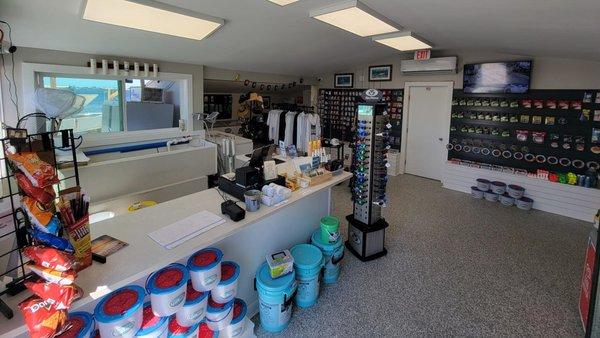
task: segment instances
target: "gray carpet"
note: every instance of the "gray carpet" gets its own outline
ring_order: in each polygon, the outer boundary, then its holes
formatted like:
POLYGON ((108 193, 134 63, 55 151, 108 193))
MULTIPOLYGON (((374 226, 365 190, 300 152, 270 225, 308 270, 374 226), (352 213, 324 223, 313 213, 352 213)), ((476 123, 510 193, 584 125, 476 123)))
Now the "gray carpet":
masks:
MULTIPOLYGON (((526 212, 485 201, 472 199, 469 195, 444 189, 439 182, 407 175, 391 177, 388 188, 390 205, 383 213, 391 225, 386 234, 387 256, 375 261, 363 263, 347 252, 338 285, 322 288, 317 306, 304 310, 295 309, 289 328, 277 336, 489 336, 579 336, 583 334, 577 309, 579 280, 585 251, 586 240, 591 224, 539 211, 526 212)), ((350 196, 346 185, 334 188, 334 214, 342 219, 351 212, 350 196)), ((256 332, 258 336, 271 336, 259 327, 256 332)))

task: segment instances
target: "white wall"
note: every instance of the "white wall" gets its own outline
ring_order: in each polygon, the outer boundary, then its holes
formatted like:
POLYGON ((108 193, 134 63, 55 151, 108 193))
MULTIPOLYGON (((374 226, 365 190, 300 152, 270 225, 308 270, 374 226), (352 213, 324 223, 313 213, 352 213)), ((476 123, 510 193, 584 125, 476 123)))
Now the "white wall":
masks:
MULTIPOLYGON (((400 60, 407 58, 400 55, 395 58, 375 61, 365 65, 358 65, 349 69, 341 69, 335 73, 355 73, 355 78, 354 88, 375 88, 379 89, 404 88, 404 82, 437 81, 454 81, 456 88, 462 88, 462 69, 464 64, 472 63, 530 59, 534 59, 531 89, 595 89, 600 88, 600 62, 571 59, 520 56, 505 54, 462 52, 449 52, 437 56, 434 52, 432 57, 441 56, 459 56, 459 73, 448 75, 408 76, 402 75, 400 71, 400 60), (386 65, 393 64, 393 80, 388 82, 368 82, 368 67, 374 65, 386 65)), ((333 74, 325 74, 320 84, 320 88, 333 88, 333 74)))

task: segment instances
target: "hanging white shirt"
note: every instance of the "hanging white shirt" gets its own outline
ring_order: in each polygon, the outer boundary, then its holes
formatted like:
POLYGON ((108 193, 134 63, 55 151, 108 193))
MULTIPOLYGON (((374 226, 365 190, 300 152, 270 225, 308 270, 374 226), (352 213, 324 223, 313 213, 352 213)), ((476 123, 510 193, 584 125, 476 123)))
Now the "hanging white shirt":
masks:
POLYGON ((321 139, 321 132, 320 119, 319 115, 315 114, 306 114, 306 129, 305 133, 306 137, 305 146, 307 152, 309 148, 309 142, 315 140, 321 139))
POLYGON ((267 122, 266 122, 269 130, 268 135, 268 137, 270 141, 274 141, 278 139, 280 115, 283 111, 281 110, 271 110, 268 114, 267 122))
POLYGON ((297 113, 292 111, 289 112, 285 114, 285 129, 284 142, 286 146, 288 146, 294 144, 293 136, 294 134, 294 123, 297 113))
POLYGON ((306 141, 306 137, 305 133, 306 127, 306 115, 303 111, 297 116, 298 122, 297 120, 297 125, 296 146, 298 151, 301 152, 306 152, 306 147, 305 149, 306 141))

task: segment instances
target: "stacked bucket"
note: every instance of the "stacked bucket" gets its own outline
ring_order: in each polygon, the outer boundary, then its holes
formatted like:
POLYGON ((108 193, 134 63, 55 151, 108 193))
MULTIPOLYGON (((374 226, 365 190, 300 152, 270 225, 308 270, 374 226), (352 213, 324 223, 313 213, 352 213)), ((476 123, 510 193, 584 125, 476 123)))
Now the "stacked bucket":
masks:
POLYGON ((525 188, 513 184, 507 185, 506 183, 498 181, 490 181, 482 178, 476 179, 476 186, 471 186, 471 195, 477 199, 484 199, 491 202, 499 202, 503 205, 508 206, 516 205, 520 210, 530 210, 534 202, 531 198, 525 196, 525 188))
POLYGON ((207 248, 197 252, 188 259, 187 264, 172 264, 150 275, 146 282, 146 289, 139 286, 127 286, 112 292, 103 298, 96 306, 94 314, 101 337, 214 337, 254 337, 252 329, 246 330, 251 325, 246 317, 247 307, 243 300, 236 298, 240 271, 239 265, 230 261, 222 261, 223 253, 217 248, 207 248))
POLYGON ((276 278, 272 278, 268 264, 264 262, 259 268, 256 274, 256 288, 258 292, 260 319, 261 325, 265 331, 276 333, 285 330, 289 324, 292 313, 292 301, 300 308, 310 308, 317 303, 321 283, 326 284, 334 284, 338 281, 340 273, 340 263, 344 253, 343 242, 339 232, 339 220, 333 216, 322 217, 320 228, 311 235, 311 244, 298 244, 291 248, 290 252, 294 259, 294 270, 289 274, 276 278))

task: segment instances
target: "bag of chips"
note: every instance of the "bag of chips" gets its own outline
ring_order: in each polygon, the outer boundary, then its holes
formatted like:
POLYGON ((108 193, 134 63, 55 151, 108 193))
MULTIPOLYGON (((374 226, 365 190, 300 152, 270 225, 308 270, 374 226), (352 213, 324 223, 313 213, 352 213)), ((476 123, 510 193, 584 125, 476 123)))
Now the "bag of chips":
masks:
POLYGON ((76 263, 76 259, 72 255, 54 248, 42 246, 29 246, 22 250, 23 254, 40 266, 45 268, 49 268, 54 270, 63 272, 72 269, 76 263))
POLYGON ((79 296, 79 289, 74 285, 60 285, 55 283, 39 281, 40 282, 26 282, 25 285, 32 293, 48 303, 54 310, 68 310, 71 306, 72 302, 79 296))
POLYGON ((25 194, 31 197, 41 204, 45 206, 51 203, 56 197, 54 189, 50 186, 43 188, 39 188, 34 186, 24 174, 20 173, 15 173, 15 175, 18 185, 25 194))
POLYGON ((22 200, 22 205, 28 215, 30 220, 34 227, 40 231, 48 233, 55 235, 58 234, 60 223, 57 217, 50 211, 45 209, 42 205, 32 198, 28 196, 24 196, 22 200))
POLYGON ((72 270, 66 271, 59 271, 47 268, 37 265, 30 263, 25 265, 28 269, 36 274, 40 277, 49 282, 58 284, 63 285, 71 285, 74 281, 77 273, 72 270))
POLYGON ((74 249, 69 240, 64 238, 60 237, 44 232, 40 231, 36 229, 29 229, 28 232, 35 241, 47 246, 69 253, 73 253, 74 249))
POLYGON ((23 152, 21 153, 7 153, 6 156, 17 166, 35 187, 43 188, 59 182, 55 168, 48 163, 41 160, 36 152, 23 152))
POLYGON ((25 300, 18 305, 22 313, 31 338, 52 338, 61 328, 66 323, 67 317, 67 310, 57 310, 53 308, 51 303, 34 295, 25 300))

